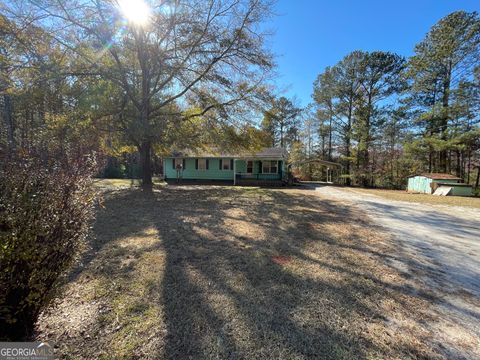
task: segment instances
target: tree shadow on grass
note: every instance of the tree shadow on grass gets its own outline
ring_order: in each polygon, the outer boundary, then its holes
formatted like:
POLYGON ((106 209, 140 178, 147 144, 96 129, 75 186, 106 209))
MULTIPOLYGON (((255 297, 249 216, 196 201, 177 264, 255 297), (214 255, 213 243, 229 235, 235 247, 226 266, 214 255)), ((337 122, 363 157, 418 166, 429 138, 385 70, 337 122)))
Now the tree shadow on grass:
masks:
MULTIPOLYGON (((141 235, 144 230, 152 224, 155 214, 146 213, 142 203, 152 195, 139 190, 124 189, 122 190, 104 193, 101 198, 101 202, 97 205, 97 212, 91 235, 89 236, 86 250, 68 275, 68 282, 74 282, 86 267, 87 269, 94 259, 95 260, 105 247, 110 245, 119 239, 129 236, 141 235)), ((113 264, 104 264, 108 266, 113 264)))
MULTIPOLYGON (((305 223, 339 222, 338 204, 315 200, 279 191, 270 192, 260 201, 198 188, 190 190, 178 189, 177 198, 181 199, 172 208, 164 206, 164 214, 169 225, 165 228, 163 219, 158 219, 158 228, 166 255, 166 260, 162 302, 165 309, 167 336, 164 351, 165 358, 320 358, 324 359, 351 358, 364 358, 381 353, 386 349, 380 349, 364 334, 366 320, 375 322, 383 322, 387 320, 365 297, 380 301, 391 294, 384 294, 381 283, 365 282, 361 272, 350 271, 337 282, 290 268, 288 263, 298 260, 303 252, 318 241, 338 245, 338 239, 329 238, 329 234, 306 234, 305 223), (294 207, 320 210, 312 213, 290 211, 294 207), (235 227, 236 222, 248 228, 235 227), (240 214, 232 217, 232 209, 240 214), (283 264, 275 259, 285 259, 283 264), (262 231, 255 235, 255 229, 262 231)), ((352 215, 346 207, 339 210, 344 220, 352 215)), ((401 350, 409 354, 417 351, 413 348, 401 350)), ((344 268, 333 269, 345 275, 344 268)))
MULTIPOLYGON (((240 359, 245 358, 320 358, 325 359, 383 357, 421 357, 422 353, 414 344, 400 344, 395 349, 368 333, 370 324, 384 330, 388 319, 378 304, 390 301, 402 304, 403 295, 412 296, 412 289, 387 282, 371 269, 365 259, 372 257, 381 262, 384 254, 366 246, 361 235, 349 230, 343 237, 328 230, 335 227, 367 226, 367 222, 349 207, 292 190, 238 189, 229 187, 183 186, 148 192, 137 190, 122 191, 107 197, 104 206, 97 218, 91 250, 83 259, 83 268, 98 262, 102 267, 96 272, 103 277, 119 276, 129 284, 135 284, 135 269, 143 255, 152 252, 164 252, 160 284, 151 287, 146 302, 156 298, 163 317, 154 326, 163 329, 143 329, 162 338, 146 357, 207 359, 216 358, 240 359), (133 237, 141 240, 146 228, 153 228, 158 234, 158 241, 141 247, 124 249, 118 245, 119 239, 133 237), (121 266, 126 250, 131 260, 127 266, 121 266), (108 249, 118 251, 122 256, 109 255, 108 249)), ((72 275, 72 282, 81 271, 79 267, 72 275)), ((414 295, 426 299, 428 294, 418 293, 414 295)))

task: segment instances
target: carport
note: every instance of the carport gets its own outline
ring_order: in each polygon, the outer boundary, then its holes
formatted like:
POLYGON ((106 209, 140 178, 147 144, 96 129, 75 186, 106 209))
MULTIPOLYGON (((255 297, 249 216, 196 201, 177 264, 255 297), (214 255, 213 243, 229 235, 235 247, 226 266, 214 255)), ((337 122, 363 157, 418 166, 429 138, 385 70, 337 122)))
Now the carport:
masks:
POLYGON ((319 164, 326 167, 326 183, 333 183, 335 182, 339 184, 344 182, 341 176, 343 173, 343 165, 338 163, 321 159, 314 159, 316 158, 312 159, 290 162, 287 166, 288 173, 291 174, 292 167, 296 167, 313 163, 319 164))

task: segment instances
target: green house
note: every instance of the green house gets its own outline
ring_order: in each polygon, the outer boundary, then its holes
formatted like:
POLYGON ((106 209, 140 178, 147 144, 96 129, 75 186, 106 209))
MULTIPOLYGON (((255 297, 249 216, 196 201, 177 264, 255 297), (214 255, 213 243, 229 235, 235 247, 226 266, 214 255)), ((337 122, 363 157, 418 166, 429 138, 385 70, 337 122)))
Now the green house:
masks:
POLYGON ((173 151, 170 156, 163 158, 163 175, 166 180, 192 180, 215 181, 226 181, 231 182, 235 185, 272 185, 276 186, 284 184, 287 179, 286 166, 287 154, 284 148, 265 148, 258 152, 252 153, 244 152, 230 153, 191 151, 187 150, 183 151, 173 151))
POLYGON ((427 174, 413 175, 408 178, 407 192, 422 193, 440 195, 465 196, 472 196, 472 188, 470 185, 463 183, 462 179, 453 175, 444 173, 425 173, 427 174))

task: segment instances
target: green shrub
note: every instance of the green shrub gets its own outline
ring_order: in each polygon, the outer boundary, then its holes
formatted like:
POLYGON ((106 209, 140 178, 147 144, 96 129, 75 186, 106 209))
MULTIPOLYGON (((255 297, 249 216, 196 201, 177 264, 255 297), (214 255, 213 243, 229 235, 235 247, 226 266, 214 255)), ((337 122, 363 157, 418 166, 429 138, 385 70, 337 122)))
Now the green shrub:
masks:
POLYGON ((102 169, 97 176, 100 177, 110 179, 115 179, 132 178, 130 179, 140 178, 141 174, 141 170, 140 165, 138 162, 138 158, 135 157, 135 154, 123 154, 122 156, 116 157, 110 156, 106 158, 105 163, 102 169))
POLYGON ((142 178, 141 177, 141 165, 135 162, 133 163, 127 163, 125 173, 127 178, 136 179, 142 178))
POLYGON ((71 155, 64 149, 54 154, 45 152, 13 154, 0 156, 0 340, 20 340, 29 338, 33 331, 36 320, 41 311, 53 297, 57 288, 59 276, 69 267, 87 234, 93 214, 94 191, 91 185, 91 177, 96 171, 95 161, 90 157, 71 155))
POLYGON ((120 178, 125 178, 126 176, 126 166, 117 159, 113 157, 109 157, 106 162, 106 164, 103 170, 102 177, 107 178, 111 178, 115 179, 120 178))

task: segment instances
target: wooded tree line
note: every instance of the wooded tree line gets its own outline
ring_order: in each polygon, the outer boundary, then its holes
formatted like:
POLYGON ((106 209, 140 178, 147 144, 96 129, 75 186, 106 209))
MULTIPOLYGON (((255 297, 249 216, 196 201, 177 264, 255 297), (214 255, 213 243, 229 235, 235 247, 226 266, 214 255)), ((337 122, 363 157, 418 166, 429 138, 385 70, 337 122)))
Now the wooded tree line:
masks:
MULTIPOLYGON (((166 1, 153 8, 147 26, 138 26, 125 20, 115 3, 91 0, 77 1, 66 6, 63 2, 45 0, 40 2, 12 1, 2 7, 0 18, 0 109, 2 114, 1 143, 2 149, 27 147, 36 142, 46 145, 54 140, 66 147, 76 146, 106 154, 108 158, 124 164, 137 163, 144 183, 150 184, 156 158, 173 148, 213 146, 224 149, 243 147, 254 149, 264 146, 283 146, 290 149, 294 160, 315 156, 343 163, 345 183, 369 186, 402 187, 408 174, 420 172, 451 172, 475 183, 479 162, 479 111, 480 105, 479 18, 477 13, 455 12, 438 22, 415 48, 414 55, 407 59, 395 53, 354 51, 320 74, 314 84, 312 105, 303 110, 294 99, 273 96, 268 84, 272 77, 273 57, 263 44, 265 37, 259 24, 270 15, 270 3, 266 1, 166 1)), ((135 172, 130 169, 119 176, 131 175, 135 172)), ((312 176, 310 165, 305 176, 312 176)))
POLYGON ((269 146, 274 147, 278 146, 282 147, 289 148, 296 142, 300 141, 299 137, 299 133, 301 126, 301 114, 303 110, 290 99, 289 99, 284 96, 271 98, 266 109, 263 113, 263 118, 261 124, 261 129, 264 133, 266 138, 265 146, 269 146))
POLYGON ((404 185, 406 176, 419 172, 445 172, 455 174, 469 182, 476 182, 480 160, 480 18, 476 12, 470 13, 459 11, 450 14, 439 21, 415 48, 413 57, 406 59, 397 54, 380 51, 369 52, 354 51, 319 75, 314 84, 313 99, 313 109, 309 116, 309 123, 305 126, 303 144, 296 150, 305 153, 314 136, 315 153, 328 160, 337 160, 343 164, 346 183, 367 186, 382 186, 398 188, 404 185), (316 133, 311 133, 312 121, 317 129, 316 133))
POLYGON ((254 146, 263 137, 248 119, 259 106, 269 98, 267 85, 273 65, 273 57, 264 45, 265 35, 259 24, 270 16, 270 2, 263 0, 244 1, 192 0, 151 2, 148 20, 145 24, 136 24, 128 21, 116 2, 90 0, 65 2, 52 0, 34 1, 11 1, 2 5, 0 17, 1 47, 0 67, 3 146, 12 149, 53 126, 64 132, 65 143, 70 143, 65 134, 77 133, 81 139, 97 143, 91 147, 115 154, 134 149, 139 154, 143 184, 152 183, 152 156, 175 146, 201 145, 206 142, 231 146, 240 140, 254 146), (220 141, 218 134, 225 134, 220 141))

